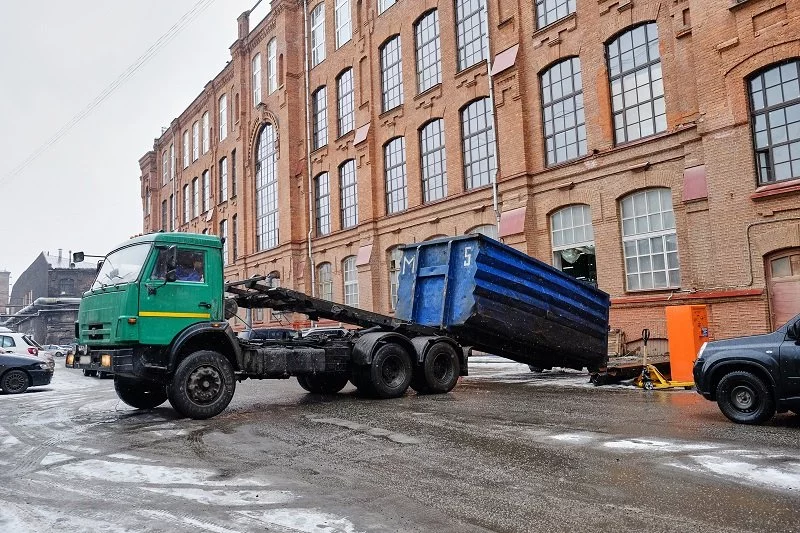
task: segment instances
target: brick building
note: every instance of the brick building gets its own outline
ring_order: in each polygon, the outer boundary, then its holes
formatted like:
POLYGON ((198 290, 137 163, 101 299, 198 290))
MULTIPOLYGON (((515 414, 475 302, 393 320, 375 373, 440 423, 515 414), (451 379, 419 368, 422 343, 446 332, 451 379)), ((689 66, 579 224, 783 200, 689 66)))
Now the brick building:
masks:
POLYGON ((654 339, 665 339, 664 306, 690 303, 707 304, 715 338, 767 331, 800 310, 800 0, 744 0, 731 4, 698 0, 538 0, 534 2, 491 1, 327 0, 307 2, 275 0, 270 13, 252 28, 246 12, 240 17, 229 63, 157 140, 140 162, 145 231, 170 230, 217 233, 227 238, 228 278, 279 272, 283 285, 380 312, 391 313, 396 286, 395 247, 436 237, 481 231, 597 285, 612 295, 612 327, 623 329, 633 349, 643 327, 650 327, 654 339))

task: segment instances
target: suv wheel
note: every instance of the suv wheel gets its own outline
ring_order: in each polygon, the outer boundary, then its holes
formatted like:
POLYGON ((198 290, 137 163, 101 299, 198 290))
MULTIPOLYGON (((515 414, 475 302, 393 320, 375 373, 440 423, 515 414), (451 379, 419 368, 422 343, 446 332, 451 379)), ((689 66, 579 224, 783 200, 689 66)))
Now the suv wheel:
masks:
POLYGON ((720 409, 725 416, 734 422, 745 424, 762 424, 774 416, 776 409, 775 402, 771 388, 760 378, 751 372, 738 370, 730 372, 724 375, 717 386, 716 393, 717 401, 720 409))

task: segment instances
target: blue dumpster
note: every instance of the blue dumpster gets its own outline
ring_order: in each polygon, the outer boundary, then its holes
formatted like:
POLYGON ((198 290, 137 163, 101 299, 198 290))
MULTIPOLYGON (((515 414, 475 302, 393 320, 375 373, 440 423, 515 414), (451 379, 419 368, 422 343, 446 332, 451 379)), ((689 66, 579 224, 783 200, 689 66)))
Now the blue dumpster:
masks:
POLYGON ((592 369, 604 366, 607 359, 607 340, 610 298, 608 294, 519 251, 482 235, 471 235, 433 240, 405 246, 400 270, 396 318, 436 328, 465 346, 543 368, 559 367, 592 369))

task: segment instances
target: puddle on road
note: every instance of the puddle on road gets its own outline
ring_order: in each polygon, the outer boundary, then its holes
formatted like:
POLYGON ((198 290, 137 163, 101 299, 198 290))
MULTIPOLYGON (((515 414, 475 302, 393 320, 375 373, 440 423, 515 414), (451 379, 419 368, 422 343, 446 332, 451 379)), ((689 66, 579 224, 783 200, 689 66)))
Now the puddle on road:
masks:
POLYGON ((421 444, 422 441, 415 437, 400 433, 380 428, 374 428, 365 424, 337 418, 320 418, 306 417, 312 422, 332 425, 342 427, 367 434, 371 436, 385 438, 393 442, 400 444, 407 444, 414 445, 421 444))

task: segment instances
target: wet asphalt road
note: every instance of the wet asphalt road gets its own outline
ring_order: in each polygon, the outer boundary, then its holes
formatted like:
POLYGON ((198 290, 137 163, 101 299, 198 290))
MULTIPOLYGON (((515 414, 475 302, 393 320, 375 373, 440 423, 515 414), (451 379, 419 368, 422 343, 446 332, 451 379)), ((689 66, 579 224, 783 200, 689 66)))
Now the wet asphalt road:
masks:
POLYGON ((421 397, 411 393, 398 400, 384 401, 361 399, 350 385, 339 396, 325 397, 307 394, 293 381, 241 382, 229 410, 209 421, 180 420, 168 404, 152 411, 135 411, 116 400, 111 379, 84 378, 78 371, 65 369, 61 359, 52 385, 14 396, 0 394, 0 532, 93 531, 235 532, 256 531, 327 533, 382 532, 657 531, 800 531, 800 415, 780 415, 763 428, 728 423, 713 403, 685 390, 647 392, 628 387, 592 388, 586 375, 558 373, 531 374, 523 364, 472 363, 471 372, 449 395, 421 397))

